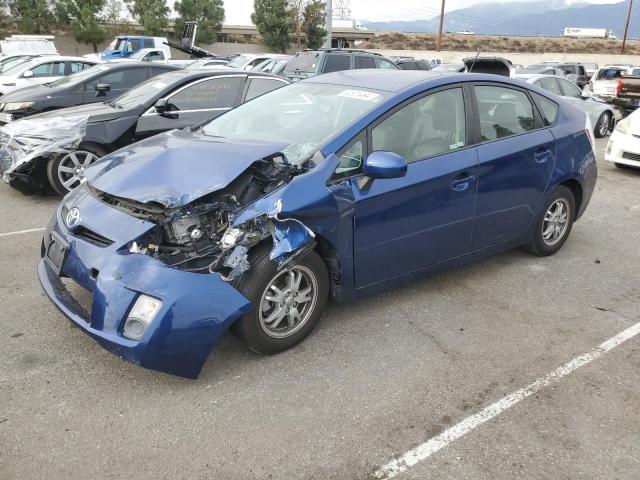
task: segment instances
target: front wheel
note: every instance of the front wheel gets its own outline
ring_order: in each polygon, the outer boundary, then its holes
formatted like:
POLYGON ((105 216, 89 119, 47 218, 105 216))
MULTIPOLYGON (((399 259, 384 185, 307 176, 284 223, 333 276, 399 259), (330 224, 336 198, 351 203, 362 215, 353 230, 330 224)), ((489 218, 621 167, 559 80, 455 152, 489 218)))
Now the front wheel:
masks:
POLYGON ((595 137, 602 138, 606 136, 610 132, 611 128, 612 117, 610 112, 603 112, 599 118, 594 130, 595 137))
POLYGON ((234 284, 256 307, 233 324, 231 331, 253 350, 265 354, 275 354, 291 348, 301 342, 313 329, 323 312, 327 302, 329 289, 327 269, 321 257, 314 250, 295 264, 281 270, 277 270, 277 264, 269 259, 270 248, 258 247, 256 252, 252 252, 249 257, 251 268, 240 277, 234 284))
POLYGON ((47 166, 47 177, 54 190, 59 194, 63 196, 79 186, 82 182, 84 178, 84 171, 102 156, 100 152, 84 149, 80 149, 75 151, 61 154, 50 160, 47 166))
POLYGON ((575 200, 573 193, 570 189, 564 186, 558 186, 541 211, 536 222, 533 242, 526 247, 532 253, 539 256, 546 256, 554 254, 562 247, 569 235, 575 218, 576 209, 575 200))

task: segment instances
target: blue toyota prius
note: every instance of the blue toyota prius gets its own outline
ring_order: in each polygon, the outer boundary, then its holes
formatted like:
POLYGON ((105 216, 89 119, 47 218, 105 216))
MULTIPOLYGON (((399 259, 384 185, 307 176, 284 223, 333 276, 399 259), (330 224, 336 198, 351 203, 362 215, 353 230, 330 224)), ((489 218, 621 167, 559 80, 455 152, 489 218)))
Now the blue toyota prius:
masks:
POLYGON ((475 74, 438 74, 416 71, 355 70, 318 76, 264 94, 194 131, 175 130, 120 149, 87 169, 85 183, 65 197, 45 233, 38 273, 44 290, 61 311, 108 350, 141 366, 195 379, 215 342, 229 326, 255 352, 278 353, 301 342, 318 322, 328 300, 346 301, 522 245, 535 255, 544 256, 558 252, 589 203, 598 175, 587 116, 546 91, 509 78, 475 74), (90 292, 84 301, 74 283, 90 292))

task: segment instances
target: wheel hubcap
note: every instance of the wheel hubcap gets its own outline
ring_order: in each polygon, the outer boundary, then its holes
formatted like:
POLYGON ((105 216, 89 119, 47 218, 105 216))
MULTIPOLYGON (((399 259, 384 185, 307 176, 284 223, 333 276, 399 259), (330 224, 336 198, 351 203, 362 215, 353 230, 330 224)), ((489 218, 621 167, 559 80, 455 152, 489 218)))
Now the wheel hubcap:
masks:
POLYGON ((600 125, 600 131, 599 133, 603 136, 605 136, 609 129, 609 119, 608 115, 604 115, 600 125))
POLYGON ((569 204, 563 197, 553 202, 550 206, 545 215, 542 227, 542 234, 544 242, 551 247, 556 244, 565 236, 569 222, 569 204))
POLYGON ((276 338, 283 338, 292 335, 301 329, 307 322, 313 313, 316 304, 318 287, 316 278, 313 272, 304 266, 297 265, 279 273, 273 278, 264 291, 260 303, 259 318, 261 326, 267 335, 276 338))
POLYGON ((84 180, 85 169, 97 160, 99 158, 94 154, 87 151, 76 151, 65 155, 61 160, 58 166, 58 178, 60 182, 69 192, 81 184, 84 180))

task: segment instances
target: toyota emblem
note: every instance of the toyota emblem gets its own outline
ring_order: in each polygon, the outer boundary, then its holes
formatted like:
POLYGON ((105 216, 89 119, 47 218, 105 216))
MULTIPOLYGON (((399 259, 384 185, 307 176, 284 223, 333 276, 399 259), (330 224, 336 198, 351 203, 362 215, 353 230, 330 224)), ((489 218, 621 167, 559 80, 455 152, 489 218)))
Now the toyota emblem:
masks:
POLYGON ((80 219, 80 212, 78 208, 75 207, 70 210, 69 211, 66 216, 66 223, 68 228, 72 228, 74 227, 79 223, 80 219))

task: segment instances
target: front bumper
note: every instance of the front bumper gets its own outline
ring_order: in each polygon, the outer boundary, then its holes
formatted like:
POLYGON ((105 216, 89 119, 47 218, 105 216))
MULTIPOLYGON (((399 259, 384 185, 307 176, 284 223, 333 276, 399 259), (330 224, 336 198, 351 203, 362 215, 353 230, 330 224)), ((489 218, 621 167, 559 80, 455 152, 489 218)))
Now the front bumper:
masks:
POLYGON ((605 153, 605 160, 612 163, 617 164, 640 168, 640 137, 629 134, 625 134, 618 131, 614 131, 609 140, 605 153))
MULTIPOLYGON (((254 307, 243 295, 215 274, 197 274, 174 269, 151 257, 140 254, 132 254, 117 241, 108 246, 100 246, 69 231, 63 225, 61 215, 62 205, 45 233, 45 245, 53 231, 70 246, 59 275, 44 259, 39 263, 38 273, 43 289, 57 308, 77 326, 96 340, 107 350, 129 361, 147 368, 189 378, 196 378, 216 341, 232 322, 254 307), (139 295, 143 293, 162 300, 162 306, 140 340, 131 340, 121 334, 129 312, 139 295), (65 286, 60 277, 67 277, 92 293, 90 312, 84 310, 65 286)), ((115 232, 127 230, 127 220, 132 230, 139 232, 144 223, 112 208, 106 215, 108 221, 119 221, 119 227, 114 228, 115 232)))

